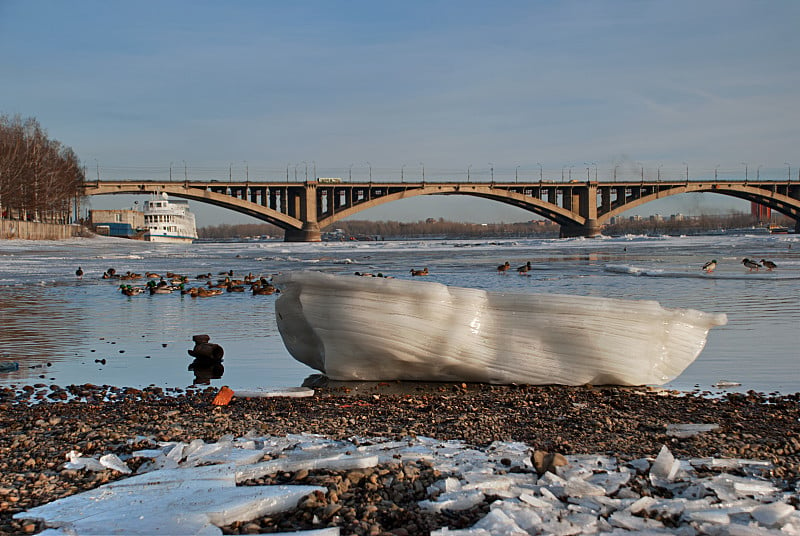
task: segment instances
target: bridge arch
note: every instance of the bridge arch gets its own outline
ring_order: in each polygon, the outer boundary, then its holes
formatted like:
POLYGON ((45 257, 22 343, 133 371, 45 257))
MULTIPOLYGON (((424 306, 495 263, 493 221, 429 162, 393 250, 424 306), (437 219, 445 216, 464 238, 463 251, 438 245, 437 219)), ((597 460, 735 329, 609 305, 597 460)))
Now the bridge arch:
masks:
POLYGON ((302 229, 304 221, 276 210, 245 200, 236 198, 226 194, 195 187, 188 187, 182 184, 172 183, 158 183, 150 185, 143 182, 124 183, 120 182, 109 183, 105 182, 88 184, 84 190, 84 195, 145 194, 159 193, 163 192, 176 197, 205 203, 234 211, 269 223, 284 229, 302 229))
POLYGON ((476 197, 498 202, 519 208, 540 215, 561 225, 574 226, 582 226, 586 224, 586 219, 556 204, 519 193, 495 188, 491 185, 473 184, 428 184, 421 187, 412 187, 374 198, 369 201, 353 205, 344 209, 336 210, 330 215, 320 219, 319 224, 321 228, 327 227, 338 221, 346 218, 364 210, 388 203, 425 195, 462 195, 476 197))
POLYGON ((668 197, 688 193, 700 193, 705 192, 723 195, 761 204, 792 218, 800 225, 800 201, 782 193, 767 189, 757 183, 749 185, 740 183, 691 183, 672 185, 654 192, 626 202, 609 210, 598 213, 598 223, 602 225, 608 223, 610 219, 638 206, 668 197))

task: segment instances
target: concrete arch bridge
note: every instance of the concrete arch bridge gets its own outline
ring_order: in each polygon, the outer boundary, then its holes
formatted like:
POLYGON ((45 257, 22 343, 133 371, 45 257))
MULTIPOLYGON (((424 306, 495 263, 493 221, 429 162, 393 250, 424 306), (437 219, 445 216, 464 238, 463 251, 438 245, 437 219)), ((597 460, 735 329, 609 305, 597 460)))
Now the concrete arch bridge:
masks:
POLYGON ((514 206, 549 219, 560 225, 562 237, 597 236, 602 226, 615 216, 649 202, 684 193, 707 192, 730 196, 764 205, 795 220, 795 231, 800 233, 800 181, 780 180, 707 180, 598 182, 594 181, 551 182, 545 181, 519 183, 497 182, 344 182, 337 179, 322 179, 318 181, 286 182, 159 181, 155 180, 87 181, 84 186, 84 195, 166 193, 173 196, 226 208, 284 228, 286 241, 320 241, 321 230, 344 218, 383 204, 422 195, 464 195, 484 198, 514 206))

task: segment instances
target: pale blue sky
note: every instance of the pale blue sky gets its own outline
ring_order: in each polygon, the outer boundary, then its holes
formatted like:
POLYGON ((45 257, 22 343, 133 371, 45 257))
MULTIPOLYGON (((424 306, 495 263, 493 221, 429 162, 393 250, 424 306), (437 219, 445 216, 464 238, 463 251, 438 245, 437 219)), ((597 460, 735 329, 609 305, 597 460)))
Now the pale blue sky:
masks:
MULTIPOLYGON (((648 175, 683 176, 686 161, 692 176, 713 175, 714 168, 743 177, 746 161, 751 175, 786 177, 788 163, 800 169, 797 145, 800 129, 800 3, 792 0, 760 1, 449 1, 233 2, 181 1, 153 2, 0 0, 0 113, 36 117, 52 137, 73 148, 94 177, 98 166, 103 178, 168 178, 171 161, 174 176, 208 178, 249 175, 252 180, 280 178, 316 168, 318 176, 367 177, 371 165, 375 177, 419 179, 423 162, 427 180, 465 178, 469 167, 472 180, 488 180, 492 166, 497 180, 539 176, 539 162, 546 178, 560 179, 562 172, 585 176, 587 163, 597 163, 599 179, 609 178, 616 165, 619 173, 637 173, 642 164, 648 175)), ((521 221, 529 215, 491 202, 456 197, 419 199, 387 205, 358 216, 376 219, 420 219, 430 216, 467 221, 521 221)), ((713 211, 727 197, 710 195, 678 198, 650 213, 713 211)), ((201 225, 254 220, 192 203, 201 225)), ((119 197, 93 198, 94 208, 130 204, 119 197)))

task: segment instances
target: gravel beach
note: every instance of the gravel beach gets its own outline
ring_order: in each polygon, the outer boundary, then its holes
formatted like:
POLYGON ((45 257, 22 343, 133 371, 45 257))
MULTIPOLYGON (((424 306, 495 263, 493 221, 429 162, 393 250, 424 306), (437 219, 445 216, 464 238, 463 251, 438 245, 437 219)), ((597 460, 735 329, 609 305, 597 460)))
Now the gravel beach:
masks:
MULTIPOLYGON (((800 394, 770 395, 752 392, 712 396, 706 392, 680 393, 641 388, 537 386, 496 386, 469 384, 425 384, 373 383, 317 386, 315 396, 304 398, 234 398, 228 406, 211 405, 218 388, 178 390, 118 388, 90 385, 62 387, 41 384, 20 389, 0 388, 0 509, 0 533, 33 535, 44 529, 35 522, 11 519, 15 513, 125 477, 111 469, 98 472, 63 469, 67 453, 74 450, 91 457, 111 453, 123 456, 144 447, 146 437, 159 441, 215 441, 227 433, 240 437, 251 431, 262 435, 281 436, 294 433, 320 434, 330 438, 427 436, 438 439, 460 439, 482 448, 494 441, 520 441, 534 449, 561 454, 607 454, 626 460, 655 456, 665 444, 676 457, 718 457, 766 460, 775 464, 771 476, 781 487, 795 487, 800 475, 800 394), (667 435, 667 425, 680 423, 717 424, 718 429, 683 439, 667 435)), ((423 534, 437 527, 461 528, 470 526, 488 510, 488 503, 456 515, 421 512, 417 506, 426 486, 442 476, 422 461, 406 468, 397 463, 351 474, 326 471, 271 475, 252 484, 295 481, 329 487, 329 494, 308 499, 296 511, 222 528, 225 533, 268 533, 321 527, 312 523, 315 515, 336 513, 343 521, 341 534, 423 534), (384 474, 405 475, 395 479, 391 490, 382 489, 384 474)), ((135 470, 136 457, 128 462, 135 470)))

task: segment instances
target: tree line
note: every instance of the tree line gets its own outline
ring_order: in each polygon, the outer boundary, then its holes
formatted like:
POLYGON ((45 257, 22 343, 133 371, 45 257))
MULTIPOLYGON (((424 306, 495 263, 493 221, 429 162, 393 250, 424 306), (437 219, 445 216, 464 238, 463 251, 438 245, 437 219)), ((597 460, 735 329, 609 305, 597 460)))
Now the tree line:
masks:
POLYGON ((68 224, 73 206, 77 206, 83 190, 84 172, 74 151, 60 142, 49 138, 35 118, 22 119, 19 115, 11 117, 0 114, 0 214, 5 218, 68 224))
MULTIPOLYGON (((428 218, 417 222, 342 220, 323 230, 323 238, 334 240, 358 240, 437 237, 458 238, 532 237, 545 238, 555 238, 559 236, 560 226, 550 221, 530 221, 514 223, 495 223, 483 224, 456 222, 439 219, 428 218)), ((621 221, 603 227, 602 233, 608 236, 626 234, 698 234, 712 230, 746 227, 758 224, 750 214, 739 212, 721 215, 705 215, 680 219, 653 219, 647 218, 621 221)), ((283 238, 283 230, 275 225, 265 224, 224 224, 199 228, 198 237, 208 239, 225 239, 268 236, 274 238, 283 238)), ((773 222, 791 227, 794 223, 790 218, 779 215, 773 217, 773 222)))

